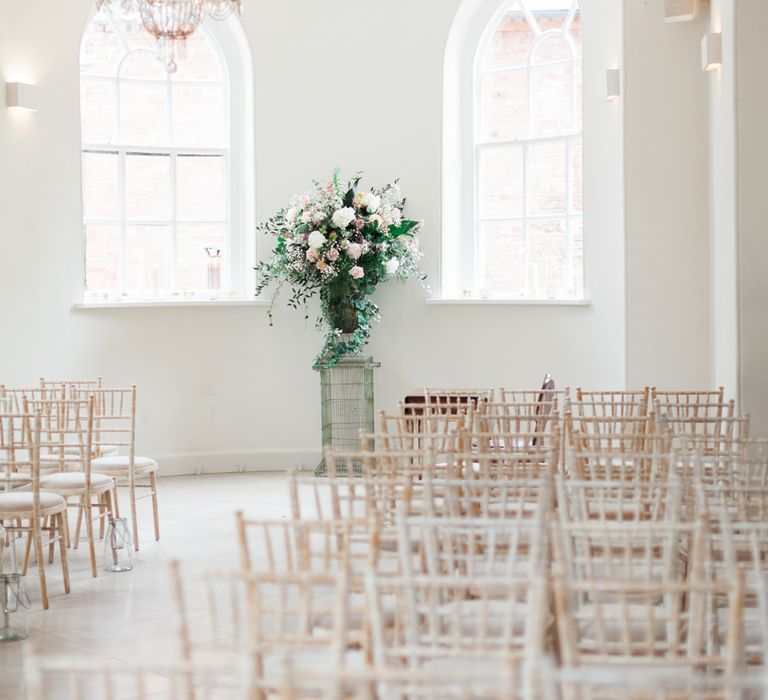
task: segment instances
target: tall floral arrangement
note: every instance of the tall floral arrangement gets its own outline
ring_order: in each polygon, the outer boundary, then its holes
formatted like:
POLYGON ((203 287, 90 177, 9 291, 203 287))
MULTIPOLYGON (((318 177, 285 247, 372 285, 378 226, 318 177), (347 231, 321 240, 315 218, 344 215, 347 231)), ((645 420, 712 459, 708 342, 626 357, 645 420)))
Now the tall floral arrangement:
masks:
POLYGON ((328 366, 335 364, 345 353, 359 353, 369 339, 372 323, 379 318, 379 308, 370 298, 380 283, 392 279, 425 278, 419 267, 421 253, 417 235, 422 223, 404 217, 405 199, 397 182, 365 191, 359 189, 360 175, 343 185, 337 169, 329 181, 316 181, 308 191, 292 200, 290 205, 259 226, 259 230, 276 239, 271 259, 258 265, 257 295, 274 283, 276 287, 272 303, 285 285, 290 288, 289 306, 304 309, 315 295, 320 297, 321 314, 316 324, 326 330, 325 342, 317 361, 328 366))

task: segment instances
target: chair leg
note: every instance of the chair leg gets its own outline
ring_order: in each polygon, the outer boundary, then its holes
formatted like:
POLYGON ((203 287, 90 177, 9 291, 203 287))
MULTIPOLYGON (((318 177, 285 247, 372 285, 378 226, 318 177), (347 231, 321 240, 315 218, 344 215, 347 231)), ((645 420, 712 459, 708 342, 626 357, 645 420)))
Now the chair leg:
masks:
POLYGON ((89 552, 91 563, 92 576, 97 578, 97 570, 95 549, 93 525, 91 514, 91 500, 90 496, 83 496, 83 509, 86 528, 86 532, 88 540, 89 552))
POLYGON ((62 516, 64 525, 64 530, 63 534, 66 547, 70 548, 72 544, 70 534, 70 530, 68 514, 68 507, 62 512, 62 516))
POLYGON ((55 544, 54 540, 56 535, 56 526, 57 520, 56 516, 51 516, 48 520, 49 544, 49 548, 48 563, 52 564, 54 560, 55 548, 55 544))
POLYGON ((45 562, 43 558, 43 552, 41 536, 40 523, 38 522, 33 527, 34 544, 39 576, 41 593, 41 600, 44 609, 48 609, 49 605, 45 572, 45 562))
POLYGON ((73 548, 77 549, 79 544, 82 521, 83 517, 83 513, 85 509, 84 498, 80 498, 80 505, 78 509, 77 521, 76 524, 74 537, 73 548))
POLYGON ((70 584, 67 551, 67 546, 64 534, 66 527, 66 522, 65 518, 66 514, 66 509, 58 514, 58 518, 60 529, 60 533, 59 544, 62 573, 64 581, 64 590, 66 594, 70 593, 70 584))
POLYGON ((133 480, 129 484, 129 492, 133 531, 134 543, 134 550, 139 552, 138 526, 137 519, 136 497, 135 484, 133 480))
POLYGON ((22 570, 22 576, 26 576, 28 572, 28 568, 30 559, 31 547, 33 537, 33 533, 30 528, 25 548, 25 553, 22 570))
POLYGON ((120 517, 120 513, 118 495, 118 487, 117 478, 115 478, 115 483, 113 491, 113 517, 118 518, 120 517))
POLYGON ((107 491, 99 496, 99 504, 98 508, 99 518, 99 539, 103 540, 105 533, 105 517, 106 507, 105 502, 107 491))
POLYGON ((150 479, 152 499, 153 515, 154 520, 155 540, 159 541, 160 537, 159 530, 159 516, 158 511, 157 488, 157 476, 155 472, 150 472, 150 479))

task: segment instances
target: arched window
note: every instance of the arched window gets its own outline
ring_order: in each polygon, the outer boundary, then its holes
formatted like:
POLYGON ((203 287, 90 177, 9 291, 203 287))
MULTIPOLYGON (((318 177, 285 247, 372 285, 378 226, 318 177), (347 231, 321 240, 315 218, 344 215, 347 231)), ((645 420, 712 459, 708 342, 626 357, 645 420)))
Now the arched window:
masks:
POLYGON ((85 289, 90 300, 206 298, 235 295, 242 285, 247 236, 241 236, 248 219, 249 204, 243 200, 248 172, 245 144, 232 143, 246 133, 243 98, 231 96, 230 83, 233 72, 242 80, 245 67, 222 25, 215 31, 204 23, 188 41, 175 72, 169 72, 157 58, 154 39, 143 28, 139 19, 117 17, 103 9, 92 18, 84 33, 80 52, 83 198, 85 245, 85 289))
POLYGON ((464 171, 459 189, 461 232, 446 243, 457 248, 445 258, 460 269, 449 270, 445 277, 454 292, 464 296, 532 300, 579 300, 584 297, 582 187, 581 19, 578 0, 514 0, 503 5, 486 26, 476 45, 470 95, 463 91, 461 108, 466 114, 461 132, 465 144, 462 165, 464 171))

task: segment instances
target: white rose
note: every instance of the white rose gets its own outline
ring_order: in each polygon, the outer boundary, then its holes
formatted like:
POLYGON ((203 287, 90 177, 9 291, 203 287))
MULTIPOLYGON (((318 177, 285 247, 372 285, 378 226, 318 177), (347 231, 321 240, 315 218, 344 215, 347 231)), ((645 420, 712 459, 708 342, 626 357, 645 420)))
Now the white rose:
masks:
POLYGON ((308 243, 309 247, 316 250, 320 248, 326 241, 325 236, 319 231, 314 231, 309 234, 308 243))
POLYGON ((355 209, 348 207, 346 207, 335 211, 332 218, 332 222, 334 226, 344 231, 355 218, 355 209))
POLYGON ((397 258, 393 257, 385 263, 385 267, 387 274, 392 275, 396 273, 399 268, 400 264, 397 258))
POLYGON ((379 208, 381 204, 381 197, 378 196, 372 193, 368 193, 365 198, 365 206, 369 214, 374 214, 379 208))
POLYGON ((297 218, 298 214, 298 209, 295 207, 290 207, 287 211, 285 217, 286 221, 290 222, 294 222, 297 218))

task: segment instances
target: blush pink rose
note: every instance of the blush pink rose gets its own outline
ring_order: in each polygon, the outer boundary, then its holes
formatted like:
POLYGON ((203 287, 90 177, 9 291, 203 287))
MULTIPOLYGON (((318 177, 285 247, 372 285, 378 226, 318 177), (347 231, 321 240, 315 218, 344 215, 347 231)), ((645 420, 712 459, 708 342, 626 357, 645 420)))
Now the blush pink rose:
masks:
POLYGON ((317 250, 313 248, 311 248, 307 250, 306 255, 307 260, 311 262, 315 262, 317 259, 317 250))
POLYGON ((328 261, 333 262, 337 260, 339 256, 339 252, 337 248, 331 248, 326 254, 326 258, 328 261))
POLYGON ((361 279, 364 275, 364 269, 359 266, 355 266, 350 269, 349 274, 355 279, 361 279))

